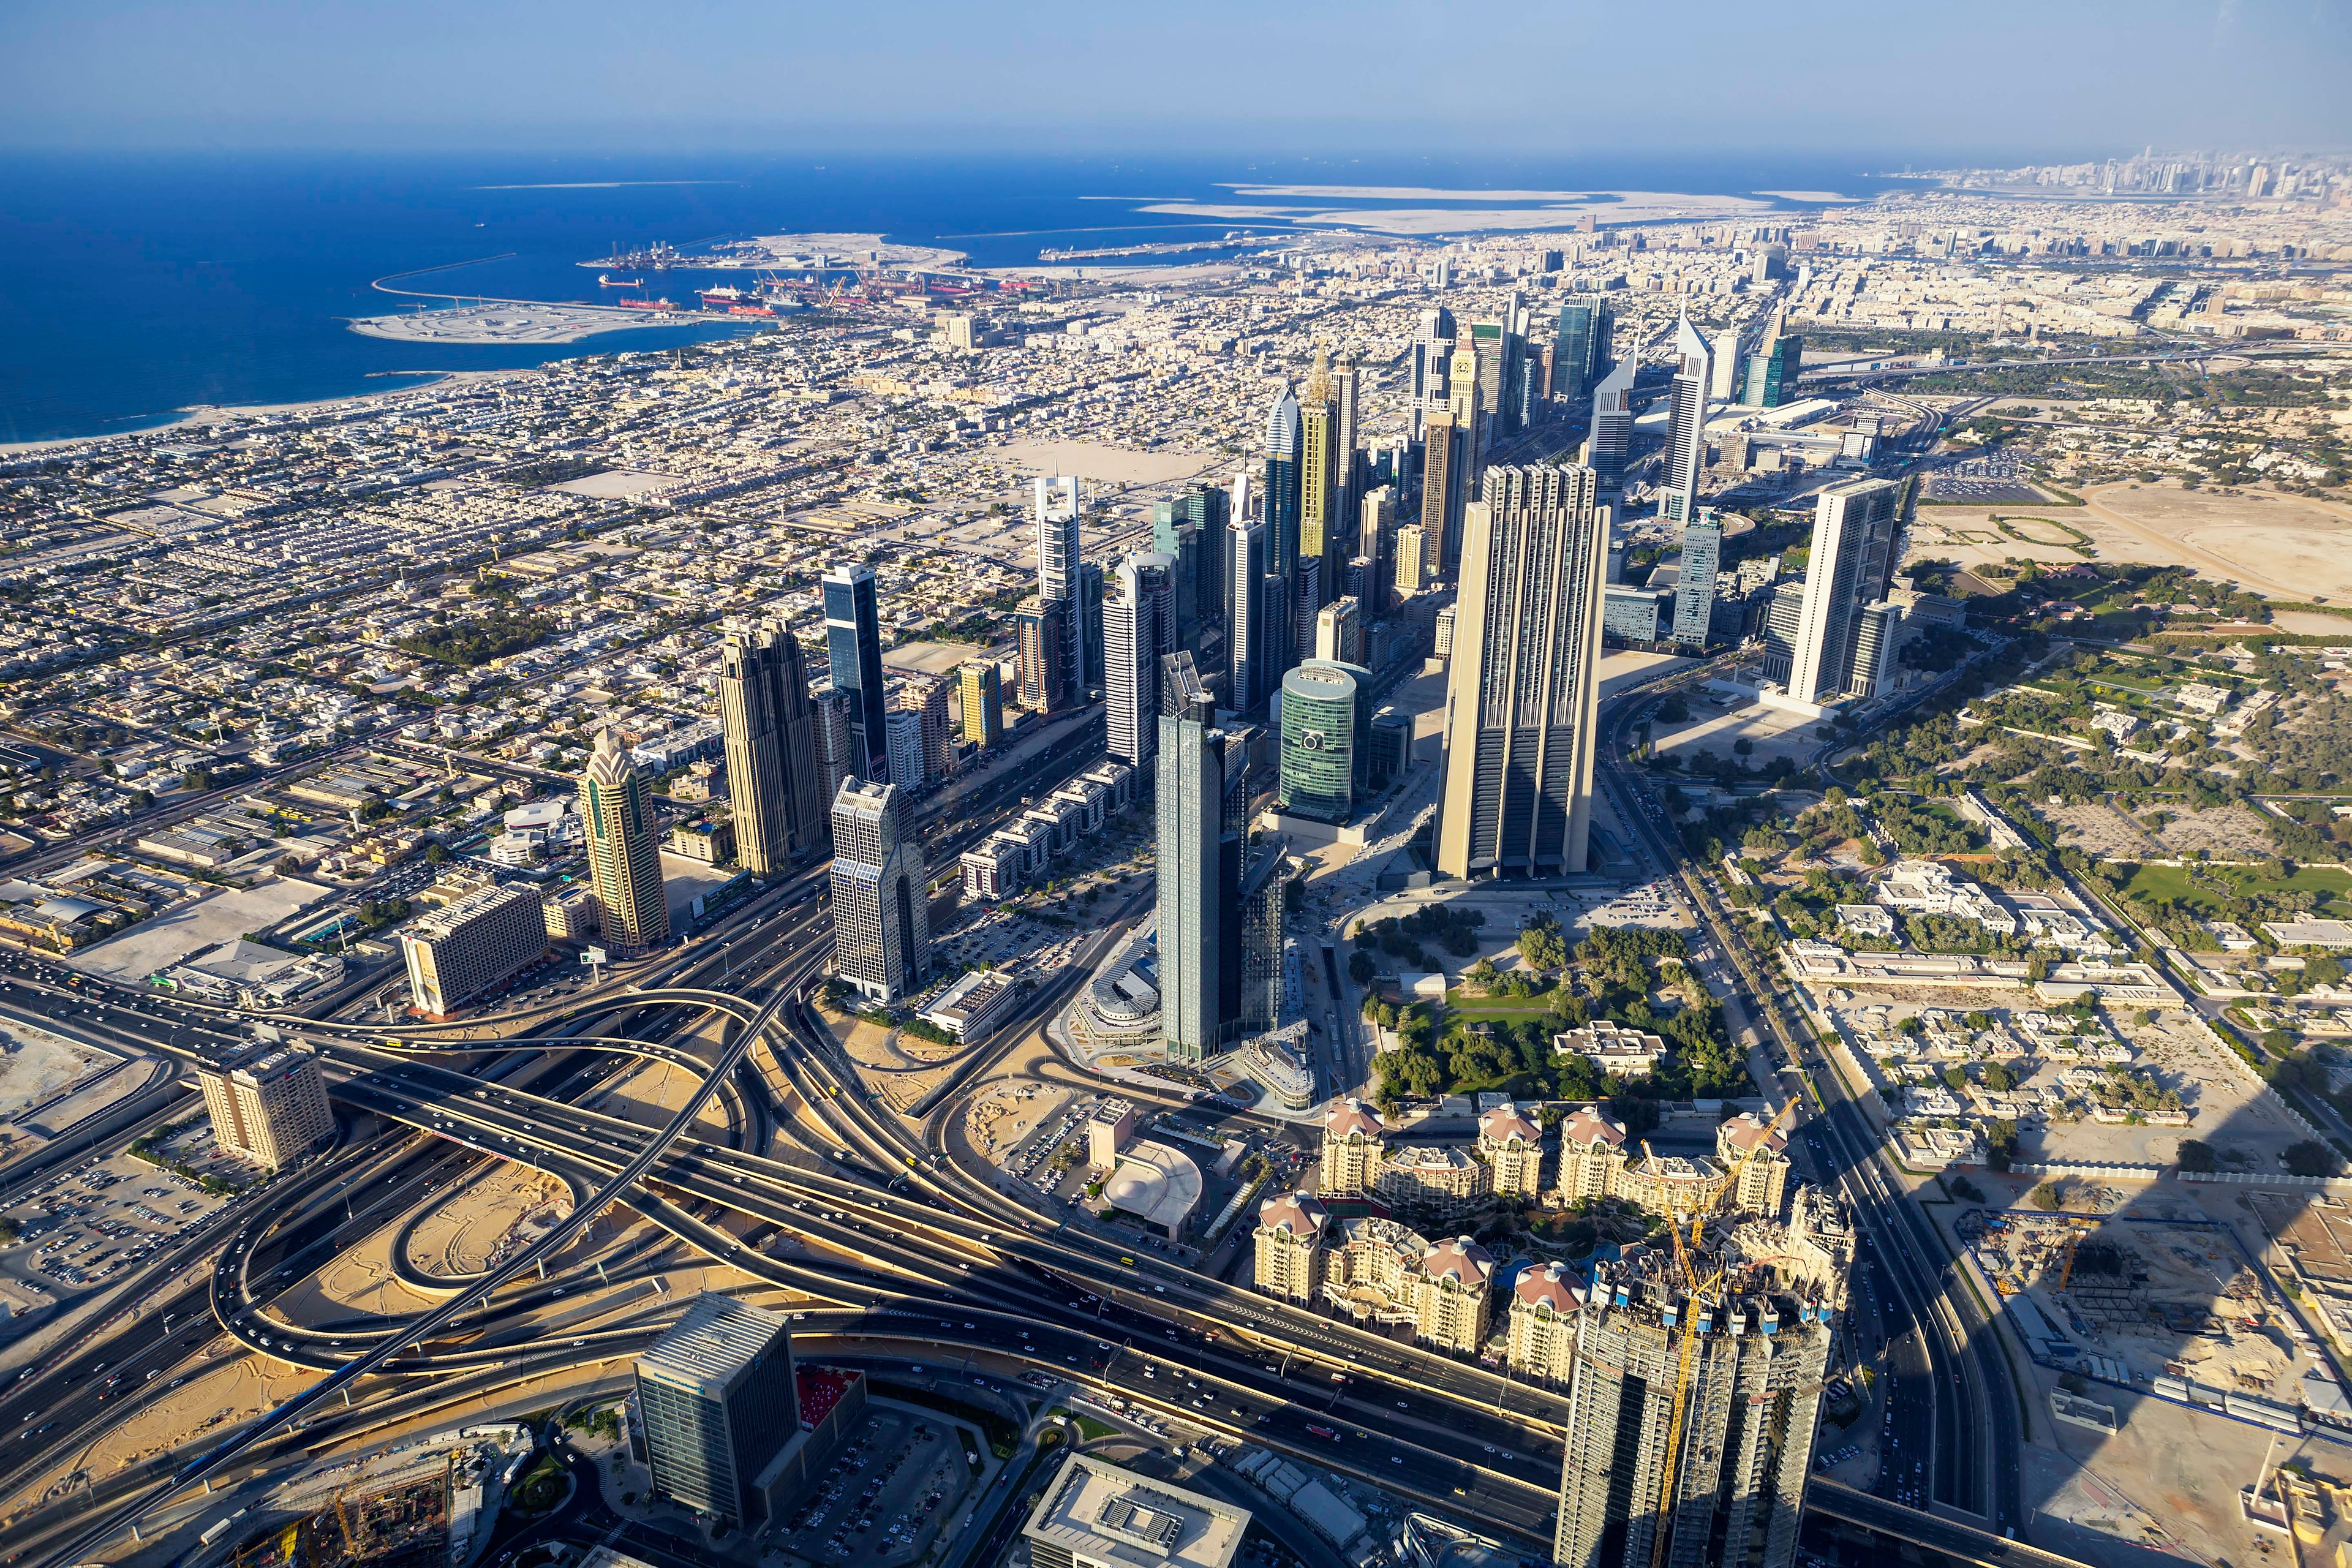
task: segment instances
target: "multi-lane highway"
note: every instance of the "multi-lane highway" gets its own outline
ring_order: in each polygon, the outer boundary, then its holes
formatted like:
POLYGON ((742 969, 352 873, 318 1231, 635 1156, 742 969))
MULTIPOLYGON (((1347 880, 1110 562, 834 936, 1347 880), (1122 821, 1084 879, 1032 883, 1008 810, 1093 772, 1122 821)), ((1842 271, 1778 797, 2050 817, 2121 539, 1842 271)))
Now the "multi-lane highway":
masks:
MULTIPOLYGON (((345 1131, 341 1143, 230 1212, 235 1226, 179 1252, 154 1307, 80 1344, 4 1396, 0 1480, 40 1475, 78 1438, 237 1348, 327 1373, 301 1399, 209 1448, 131 1468, 26 1521, 19 1532, 46 1563, 84 1554, 177 1491, 271 1464, 298 1433, 313 1444, 429 1405, 432 1388, 456 1400, 557 1367, 593 1370, 635 1352, 676 1310, 653 1282, 679 1261, 709 1257, 798 1298, 808 1343, 980 1366, 1046 1369, 1199 1432, 1273 1444, 1538 1545, 1548 1541, 1566 1407, 1557 1392, 1249 1292, 1052 1223, 950 1159, 942 1131, 957 1097, 912 1120, 879 1110, 806 1001, 830 936, 812 872, 767 891, 674 957, 593 990, 500 1016, 498 1028, 278 1021, 320 1047, 345 1131), (576 1197, 571 1220, 491 1271, 461 1279, 401 1276, 441 1303, 414 1317, 300 1326, 275 1305, 341 1249, 374 1234, 404 1237, 445 1193, 497 1160, 525 1162, 564 1180, 576 1197), (660 1129, 594 1109, 613 1076, 648 1058, 688 1069, 695 1101, 660 1129), (604 1218, 621 1204, 647 1225, 604 1218), (580 1314, 591 1291, 612 1306, 580 1314)), ((2006 1523, 1997 1463, 1962 1434, 1989 1434, 1981 1334, 1971 1345, 1927 1234, 1876 1166, 1866 1127, 1848 1104, 1806 1126, 1799 1144, 1821 1178, 1840 1184, 1875 1240, 1869 1286, 1889 1318, 1902 1432, 1933 1434, 1881 1479, 1888 1501, 1923 1506, 1932 1498, 2006 1523)), ((246 1021, 173 999, 118 992, 32 958, 0 958, 0 1002, 93 1037, 183 1063, 213 1058, 241 1039, 246 1021)), ((1662 868, 1676 865, 1679 847, 1649 817, 1638 780, 1612 770, 1619 811, 1662 868)), ((987 802, 967 799, 954 837, 977 837, 1011 791, 1072 768, 1057 749, 987 802)), ((1639 702, 1624 700, 1604 719, 1615 742, 1639 702)), ((1031 1015, 1051 1010, 1074 980, 1031 998, 1031 1015)), ((1810 1067, 1801 1030, 1782 1049, 1810 1067)), ((1767 1026, 1788 1033, 1768 994, 1767 1026)))

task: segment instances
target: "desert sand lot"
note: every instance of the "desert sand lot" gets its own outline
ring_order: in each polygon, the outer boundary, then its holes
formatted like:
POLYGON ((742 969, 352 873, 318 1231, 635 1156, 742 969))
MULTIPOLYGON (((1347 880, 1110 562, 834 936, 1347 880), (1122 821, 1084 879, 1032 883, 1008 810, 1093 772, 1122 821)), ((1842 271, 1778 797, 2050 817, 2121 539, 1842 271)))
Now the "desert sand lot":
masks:
POLYGON ((1198 475, 1218 461, 1218 454, 1179 450, 1139 452, 1088 441, 1018 442, 1003 448, 1002 460, 1025 472, 1048 476, 1076 476, 1087 480, 1125 485, 1165 483, 1198 475))
POLYGON ((1964 567, 1994 563, 2014 557, 2063 565, 2083 559, 2068 547, 2026 542, 2001 533, 1990 518, 2047 516, 2087 534, 2101 561, 2192 567, 2209 581, 2234 581, 2254 594, 2284 599, 2352 602, 2352 508, 2246 489, 2230 495, 2126 482, 2089 490, 2084 507, 1920 508, 1913 544, 1916 556, 1957 559, 1964 567))

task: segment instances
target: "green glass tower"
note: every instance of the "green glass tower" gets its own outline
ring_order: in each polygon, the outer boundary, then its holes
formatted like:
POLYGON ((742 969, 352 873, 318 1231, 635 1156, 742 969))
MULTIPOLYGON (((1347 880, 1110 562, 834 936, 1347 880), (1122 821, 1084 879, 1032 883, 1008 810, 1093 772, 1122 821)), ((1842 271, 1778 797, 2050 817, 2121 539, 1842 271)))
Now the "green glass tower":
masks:
POLYGON ((1363 694, 1369 671, 1336 661, 1310 660, 1286 673, 1282 683, 1278 798, 1283 811, 1329 823, 1344 823, 1351 814, 1365 760, 1363 694))

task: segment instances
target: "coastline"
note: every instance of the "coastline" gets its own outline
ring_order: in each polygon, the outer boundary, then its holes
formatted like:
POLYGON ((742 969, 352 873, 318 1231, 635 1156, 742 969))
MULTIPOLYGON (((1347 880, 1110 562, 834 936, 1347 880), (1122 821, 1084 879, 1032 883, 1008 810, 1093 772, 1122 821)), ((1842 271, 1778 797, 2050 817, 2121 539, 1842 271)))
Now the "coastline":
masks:
POLYGON ((0 458, 16 458, 61 451, 120 439, 125 437, 154 435, 172 430, 194 429, 251 416, 305 412, 393 398, 440 383, 495 380, 543 374, 544 365, 480 370, 430 370, 374 372, 370 374, 397 379, 401 384, 319 399, 250 405, 202 405, 177 411, 177 416, 130 430, 26 442, 0 443, 0 458))

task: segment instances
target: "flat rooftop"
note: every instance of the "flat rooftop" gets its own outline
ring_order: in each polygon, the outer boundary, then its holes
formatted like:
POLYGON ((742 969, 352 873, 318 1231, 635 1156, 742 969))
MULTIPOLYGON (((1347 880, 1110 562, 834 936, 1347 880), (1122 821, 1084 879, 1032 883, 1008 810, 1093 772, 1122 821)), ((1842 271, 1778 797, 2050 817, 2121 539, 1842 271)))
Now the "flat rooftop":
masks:
POLYGON ((1149 1568, 1230 1568, 1252 1519, 1251 1512, 1192 1490, 1137 1474, 1085 1455, 1073 1455, 1037 1506, 1023 1531, 1025 1536, 1059 1546, 1083 1559, 1149 1568))

